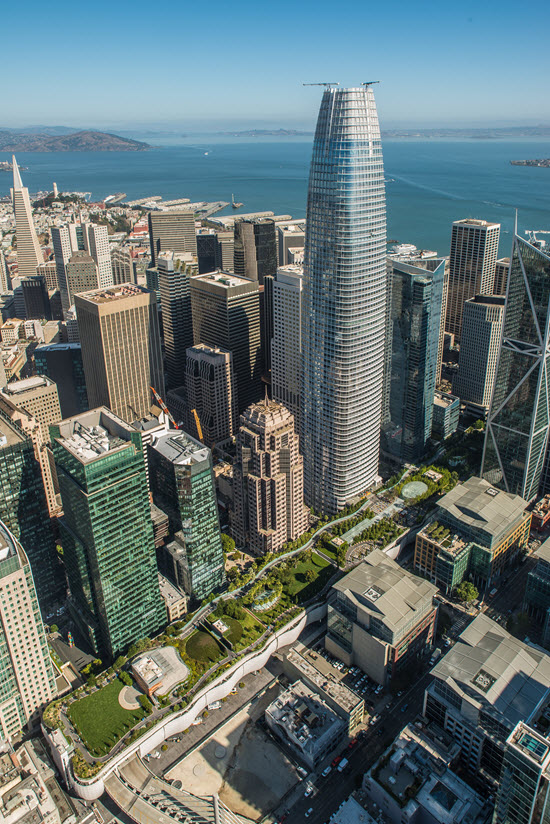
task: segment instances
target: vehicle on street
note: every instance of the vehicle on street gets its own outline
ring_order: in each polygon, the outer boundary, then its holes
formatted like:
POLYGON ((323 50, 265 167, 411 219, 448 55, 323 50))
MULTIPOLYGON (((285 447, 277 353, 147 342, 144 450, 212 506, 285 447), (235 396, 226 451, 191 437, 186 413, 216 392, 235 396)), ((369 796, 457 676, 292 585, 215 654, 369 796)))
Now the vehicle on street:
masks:
POLYGON ((308 818, 309 818, 313 811, 313 809, 311 806, 305 814, 305 817, 308 818))
POLYGON ((342 758, 338 766, 338 771, 341 772, 346 768, 349 762, 347 758, 342 758))
POLYGON ((332 767, 329 765, 322 771, 322 775, 323 777, 327 777, 330 773, 332 771, 332 767))

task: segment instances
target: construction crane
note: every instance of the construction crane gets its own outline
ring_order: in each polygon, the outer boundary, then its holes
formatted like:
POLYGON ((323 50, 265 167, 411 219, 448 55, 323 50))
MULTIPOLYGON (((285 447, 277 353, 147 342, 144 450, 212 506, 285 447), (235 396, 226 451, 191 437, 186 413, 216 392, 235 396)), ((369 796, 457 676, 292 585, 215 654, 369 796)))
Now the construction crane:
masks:
POLYGON ((194 416, 196 426, 199 439, 203 444, 205 442, 204 441, 202 429, 199 417, 196 408, 194 408, 191 410, 194 416))
POLYGON ((371 85, 380 83, 380 81, 366 81, 368 82, 364 82, 360 85, 366 86, 370 86, 371 85))
POLYGON ((339 86, 339 83, 335 82, 332 83, 328 82, 317 82, 315 83, 304 83, 301 85, 306 86, 322 86, 326 87, 339 86))
POLYGON ((155 389, 152 385, 150 388, 157 402, 161 408, 164 413, 165 413, 176 429, 179 429, 179 426, 170 412, 168 408, 162 398, 155 389))

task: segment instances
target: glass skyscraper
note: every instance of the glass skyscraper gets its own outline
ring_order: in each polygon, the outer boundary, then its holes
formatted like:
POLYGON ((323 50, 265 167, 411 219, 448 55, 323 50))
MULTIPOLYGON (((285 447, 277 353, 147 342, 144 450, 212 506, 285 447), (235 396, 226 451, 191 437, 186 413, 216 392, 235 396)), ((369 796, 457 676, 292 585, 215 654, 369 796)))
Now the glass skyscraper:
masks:
POLYGON ((550 328, 549 323, 550 279, 550 256, 516 235, 514 241, 503 330, 503 337, 491 406, 488 418, 481 474, 492 484, 520 496, 529 501, 537 495, 542 473, 550 425, 549 408, 550 328))
POLYGON ((304 265, 304 293, 302 323, 303 361, 302 412, 301 424, 304 459, 306 502, 317 511, 334 513, 351 498, 366 489, 376 478, 378 467, 384 352, 386 289, 386 226, 383 160, 378 119, 372 87, 366 86, 351 89, 325 88, 315 134, 309 182, 304 265))

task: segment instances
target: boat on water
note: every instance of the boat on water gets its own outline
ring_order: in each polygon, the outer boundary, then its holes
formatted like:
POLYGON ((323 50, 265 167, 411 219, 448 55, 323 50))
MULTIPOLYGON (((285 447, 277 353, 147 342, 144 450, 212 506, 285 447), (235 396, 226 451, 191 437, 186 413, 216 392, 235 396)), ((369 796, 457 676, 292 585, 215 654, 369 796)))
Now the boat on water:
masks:
POLYGON ((233 209, 237 209, 243 206, 243 203, 241 202, 237 202, 234 200, 234 196, 232 193, 232 202, 231 204, 233 209))

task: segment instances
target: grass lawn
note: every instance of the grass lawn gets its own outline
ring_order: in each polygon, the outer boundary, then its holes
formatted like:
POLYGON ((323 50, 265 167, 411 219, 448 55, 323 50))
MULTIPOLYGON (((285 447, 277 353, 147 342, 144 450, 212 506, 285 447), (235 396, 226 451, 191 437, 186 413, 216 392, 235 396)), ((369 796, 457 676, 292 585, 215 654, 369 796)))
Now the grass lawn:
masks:
POLYGON ((310 561, 301 561, 295 564, 292 569, 292 579, 285 588, 286 593, 292 597, 297 596, 299 602, 305 601, 312 597, 319 592, 336 571, 330 563, 314 552, 310 561), (315 574, 315 579, 309 583, 306 577, 308 570, 312 570, 315 574))
POLYGON ((197 630, 186 640, 185 652, 189 657, 201 662, 214 662, 220 659, 222 651, 216 640, 209 634, 201 630, 197 630))
POLYGON ((91 753, 97 755, 102 755, 109 751, 120 738, 132 727, 146 715, 141 708, 131 711, 123 709, 118 700, 119 693, 125 686, 117 679, 100 690, 73 703, 68 709, 68 716, 91 753))
POLYGON ((225 615, 221 619, 228 627, 228 631, 224 633, 224 638, 232 644, 235 645, 240 641, 243 634, 243 627, 240 621, 225 615))

